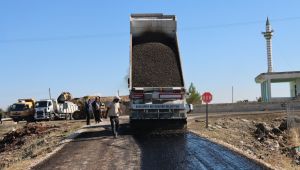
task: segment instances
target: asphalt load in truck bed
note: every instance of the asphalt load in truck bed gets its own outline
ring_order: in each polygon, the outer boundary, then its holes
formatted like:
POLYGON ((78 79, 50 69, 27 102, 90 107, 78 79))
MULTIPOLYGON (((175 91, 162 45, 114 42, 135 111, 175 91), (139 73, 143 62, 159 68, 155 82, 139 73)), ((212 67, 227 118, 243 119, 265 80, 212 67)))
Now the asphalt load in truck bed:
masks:
POLYGON ((135 87, 179 87, 183 86, 181 71, 178 53, 174 45, 176 43, 169 43, 167 46, 165 43, 157 42, 142 42, 144 43, 134 44, 132 51, 132 85, 135 87))

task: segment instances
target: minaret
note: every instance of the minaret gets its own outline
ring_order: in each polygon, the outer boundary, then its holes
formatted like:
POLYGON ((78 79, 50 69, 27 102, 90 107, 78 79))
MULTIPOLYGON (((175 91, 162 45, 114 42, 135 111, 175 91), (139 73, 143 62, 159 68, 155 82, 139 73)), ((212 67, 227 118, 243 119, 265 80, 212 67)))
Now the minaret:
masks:
POLYGON ((271 41, 273 34, 273 30, 271 29, 271 25, 270 25, 268 17, 267 16, 266 27, 266 32, 261 33, 264 35, 264 36, 266 40, 267 50, 267 55, 268 67, 268 71, 269 73, 272 72, 272 41, 271 41))

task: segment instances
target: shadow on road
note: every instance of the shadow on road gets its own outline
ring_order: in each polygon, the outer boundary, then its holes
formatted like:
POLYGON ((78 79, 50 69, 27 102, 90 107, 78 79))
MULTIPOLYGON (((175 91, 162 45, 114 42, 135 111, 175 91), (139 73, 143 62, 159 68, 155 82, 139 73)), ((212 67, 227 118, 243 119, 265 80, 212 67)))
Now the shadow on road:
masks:
MULTIPOLYGON (((97 125, 93 126, 90 126, 82 128, 84 129, 88 129, 88 131, 84 132, 83 132, 76 137, 74 141, 87 140, 93 140, 98 138, 109 137, 113 137, 110 125, 97 125)), ((125 135, 132 135, 132 133, 130 130, 129 124, 121 124, 119 130, 119 137, 125 135)))
POLYGON ((135 140, 141 150, 141 169, 170 169, 175 170, 180 169, 250 169, 248 170, 257 169, 264 169, 260 166, 250 160, 217 144, 211 142, 203 138, 197 136, 190 133, 162 133, 160 134, 134 135, 135 140))
POLYGON ((186 134, 182 133, 174 134, 161 134, 155 133, 157 134, 147 134, 141 135, 143 134, 134 135, 135 140, 141 150, 141 169, 145 170, 149 169, 184 169, 187 167, 185 163, 187 158, 185 158, 186 154, 186 134))

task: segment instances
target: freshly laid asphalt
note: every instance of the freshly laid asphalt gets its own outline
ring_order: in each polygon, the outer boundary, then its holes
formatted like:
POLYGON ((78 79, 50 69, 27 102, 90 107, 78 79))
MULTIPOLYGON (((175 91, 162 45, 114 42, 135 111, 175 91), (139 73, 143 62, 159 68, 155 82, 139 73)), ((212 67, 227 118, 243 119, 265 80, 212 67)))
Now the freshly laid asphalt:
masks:
POLYGON ((91 170, 96 169, 143 169, 147 170, 160 169, 166 170, 185 169, 249 169, 262 169, 264 168, 249 159, 242 156, 224 147, 211 142, 189 132, 159 133, 142 134, 142 133, 135 134, 131 132, 128 123, 124 122, 121 126, 119 136, 115 139, 111 133, 108 120, 96 126, 85 127, 85 132, 82 133, 72 141, 66 144, 63 148, 46 160, 32 168, 37 170, 44 169, 66 169, 79 170, 87 169, 91 170))

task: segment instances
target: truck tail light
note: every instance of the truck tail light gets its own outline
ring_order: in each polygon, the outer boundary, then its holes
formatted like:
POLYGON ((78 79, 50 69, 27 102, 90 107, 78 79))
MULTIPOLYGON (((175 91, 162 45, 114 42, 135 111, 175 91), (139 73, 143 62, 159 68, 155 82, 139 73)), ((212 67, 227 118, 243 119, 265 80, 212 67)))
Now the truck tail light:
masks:
POLYGON ((132 98, 137 99, 144 98, 144 94, 142 93, 135 93, 131 95, 132 98))

